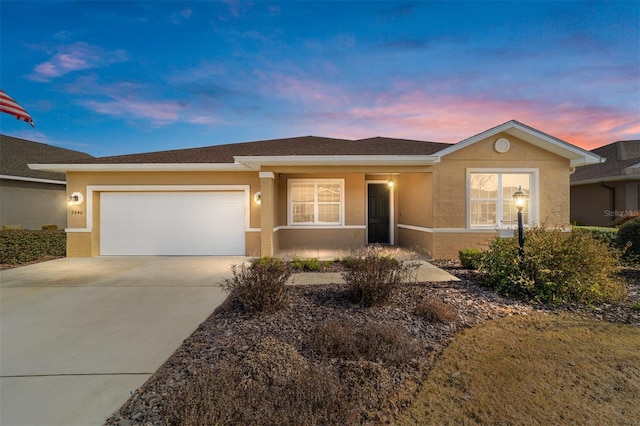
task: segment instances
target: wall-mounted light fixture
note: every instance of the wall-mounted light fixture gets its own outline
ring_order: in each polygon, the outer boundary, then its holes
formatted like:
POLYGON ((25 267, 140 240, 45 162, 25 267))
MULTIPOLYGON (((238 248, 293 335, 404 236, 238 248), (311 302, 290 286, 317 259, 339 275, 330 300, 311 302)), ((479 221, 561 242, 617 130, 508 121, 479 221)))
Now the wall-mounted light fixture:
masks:
POLYGON ((390 177, 387 183, 387 184, 389 188, 393 188, 394 186, 394 182, 391 176, 390 177))
POLYGON ((256 204, 261 204, 261 192, 256 192, 253 197, 256 204))
POLYGON ((78 205, 82 203, 83 201, 83 195, 79 192, 73 192, 70 196, 68 200, 68 204, 71 206, 78 205))

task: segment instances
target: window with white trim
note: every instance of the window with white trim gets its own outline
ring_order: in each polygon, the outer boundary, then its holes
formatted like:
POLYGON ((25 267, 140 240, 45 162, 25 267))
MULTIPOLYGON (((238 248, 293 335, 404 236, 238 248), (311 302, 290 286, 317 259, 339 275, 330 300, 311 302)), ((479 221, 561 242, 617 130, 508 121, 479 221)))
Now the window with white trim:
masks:
POLYGON ((344 180, 340 179, 292 179, 288 181, 288 197, 289 225, 342 225, 343 221, 344 191, 344 180))
POLYGON ((469 177, 469 203, 470 227, 494 227, 498 226, 511 227, 517 225, 517 209, 514 202, 513 195, 520 186, 527 196, 527 202, 523 209, 523 223, 527 225, 531 224, 534 205, 536 198, 532 192, 534 188, 534 174, 527 172, 470 172, 469 177))

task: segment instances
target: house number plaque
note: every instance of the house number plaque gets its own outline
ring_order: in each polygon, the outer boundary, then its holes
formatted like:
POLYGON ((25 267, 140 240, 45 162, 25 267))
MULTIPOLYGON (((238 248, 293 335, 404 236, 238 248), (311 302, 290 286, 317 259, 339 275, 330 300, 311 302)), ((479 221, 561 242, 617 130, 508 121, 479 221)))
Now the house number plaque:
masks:
POLYGON ((71 213, 73 215, 82 215, 84 212, 85 211, 77 210, 72 210, 71 213))

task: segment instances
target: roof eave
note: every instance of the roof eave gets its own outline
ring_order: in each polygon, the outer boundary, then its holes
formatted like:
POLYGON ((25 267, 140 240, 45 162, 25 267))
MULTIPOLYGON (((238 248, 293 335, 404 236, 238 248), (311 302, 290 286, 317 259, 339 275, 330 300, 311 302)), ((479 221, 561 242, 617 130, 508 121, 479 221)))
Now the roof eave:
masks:
POLYGON ((439 162, 439 157, 432 155, 293 155, 289 156, 234 156, 236 163, 245 165, 253 170, 258 170, 264 166, 421 166, 434 164, 439 162))
POLYGON ((43 183, 61 185, 66 185, 66 181, 48 179, 40 178, 26 177, 22 176, 6 175, 0 175, 0 179, 20 181, 43 183))
POLYGON ((487 138, 503 133, 511 135, 540 148, 570 160, 571 167, 579 167, 587 165, 603 163, 606 160, 595 154, 521 123, 515 120, 511 120, 498 126, 459 142, 439 152, 438 156, 443 157, 487 138))
POLYGON ((161 172, 165 171, 170 172, 207 171, 251 171, 248 167, 244 165, 235 163, 121 163, 117 164, 111 163, 109 164, 28 164, 29 168, 33 170, 49 171, 62 173, 71 172, 161 172))
POLYGON ((625 181, 636 180, 640 180, 640 174, 636 174, 632 175, 624 175, 610 176, 595 178, 579 180, 570 182, 570 186, 574 186, 592 184, 604 182, 625 181))

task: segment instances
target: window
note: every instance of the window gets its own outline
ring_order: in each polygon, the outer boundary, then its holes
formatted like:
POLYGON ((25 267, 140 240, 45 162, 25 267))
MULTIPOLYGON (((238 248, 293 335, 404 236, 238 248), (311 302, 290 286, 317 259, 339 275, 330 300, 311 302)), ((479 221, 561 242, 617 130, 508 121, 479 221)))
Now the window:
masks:
POLYGON ((531 224, 536 200, 534 192, 535 173, 531 172, 483 172, 469 172, 469 203, 470 227, 490 227, 503 226, 508 227, 517 225, 517 209, 514 202, 513 195, 520 186, 527 195, 527 202, 522 211, 524 224, 531 224))
POLYGON ((289 193, 289 225, 341 225, 343 213, 343 191, 344 181, 335 179, 306 180, 301 179, 297 180, 289 180, 288 195, 289 193))

